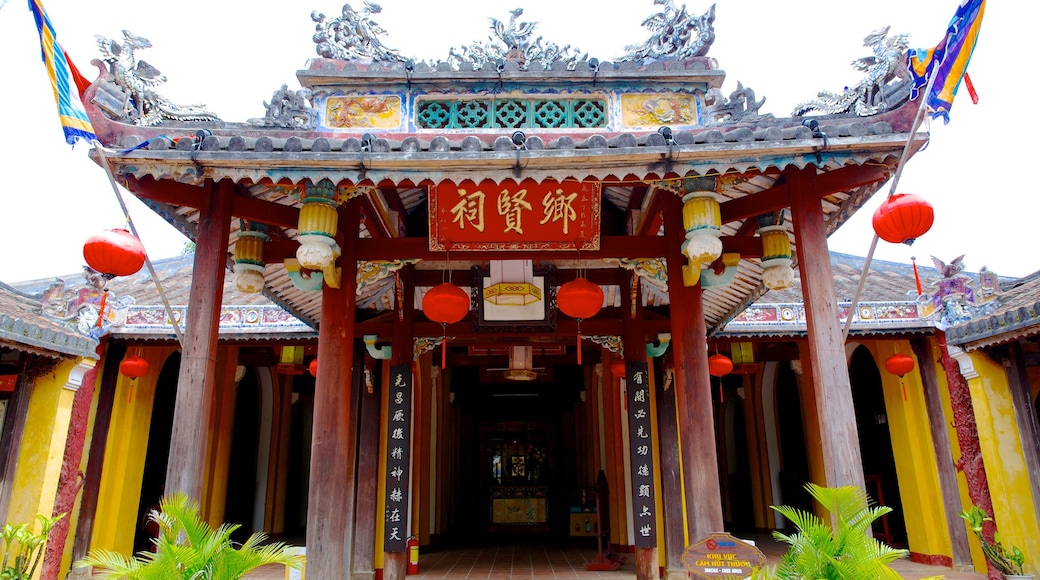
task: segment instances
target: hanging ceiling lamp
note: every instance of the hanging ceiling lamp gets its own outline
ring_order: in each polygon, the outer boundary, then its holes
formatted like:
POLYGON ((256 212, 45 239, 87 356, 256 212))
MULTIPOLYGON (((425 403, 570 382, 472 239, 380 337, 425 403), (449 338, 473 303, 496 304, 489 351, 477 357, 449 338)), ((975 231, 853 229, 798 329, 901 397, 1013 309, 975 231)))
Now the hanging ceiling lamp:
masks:
POLYGON ((305 182, 301 208, 298 220, 298 232, 297 239, 301 244, 296 253, 296 257, 303 267, 313 270, 322 270, 333 263, 335 258, 333 248, 335 244, 335 236, 338 230, 337 187, 332 181, 326 178, 321 180, 316 186, 309 181, 305 182))
POLYGON ((758 217, 759 228, 757 232, 761 239, 763 254, 761 260, 763 270, 762 279, 765 286, 772 290, 781 290, 791 287, 794 282, 794 272, 792 266, 792 254, 790 240, 786 229, 783 225, 784 219, 782 211, 775 214, 765 214, 758 217))
POLYGON ((875 212, 872 219, 873 228, 880 238, 891 243, 904 243, 911 246, 916 238, 930 230, 934 220, 934 210, 930 203, 920 196, 913 194, 894 194, 885 199, 875 212))
POLYGON ((582 320, 590 318, 599 312, 603 306, 604 296, 603 289, 583 277, 579 277, 574 280, 563 284, 557 292, 557 304, 560 311, 569 316, 576 319, 578 324, 577 347, 577 359, 578 365, 582 363, 581 335, 580 326, 582 320))
POLYGON ((242 293, 258 293, 262 291, 265 283, 264 274, 263 245, 269 239, 266 233, 266 225, 242 220, 234 248, 235 272, 235 286, 242 293))
POLYGON ((509 367, 504 374, 504 378, 515 381, 531 381, 537 378, 537 373, 533 368, 533 346, 511 346, 509 353, 509 367))
POLYGON ((140 270, 144 263, 146 254, 143 245, 139 239, 125 229, 111 229, 94 234, 85 241, 83 248, 83 256, 88 265, 108 279, 118 276, 126 276, 134 274, 140 270))
POLYGON ((317 377, 318 367, 318 359, 316 358, 309 363, 308 367, 308 371, 313 377, 317 377))
POLYGON ((708 358, 708 366, 709 374, 716 377, 720 377, 731 373, 734 367, 732 360, 728 357, 724 355, 716 353, 708 358))

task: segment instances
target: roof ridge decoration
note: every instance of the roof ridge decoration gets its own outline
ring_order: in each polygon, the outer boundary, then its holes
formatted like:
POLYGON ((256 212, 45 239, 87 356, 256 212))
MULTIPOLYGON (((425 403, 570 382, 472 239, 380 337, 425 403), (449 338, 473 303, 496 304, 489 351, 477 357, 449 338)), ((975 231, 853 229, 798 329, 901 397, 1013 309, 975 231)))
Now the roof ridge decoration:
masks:
POLYGON ((518 63, 520 70, 527 70, 531 61, 540 60, 545 71, 551 69, 554 62, 560 61, 567 62, 567 70, 574 70, 577 64, 587 59, 589 54, 569 45, 561 46, 554 42, 548 42, 543 45, 542 36, 538 36, 532 40, 537 22, 516 22, 523 13, 523 8, 517 8, 509 11, 510 17, 507 24, 493 17, 489 17, 494 36, 488 36, 488 43, 474 42, 457 49, 453 47, 449 50, 448 61, 454 69, 461 69, 463 63, 469 63, 473 70, 482 70, 485 65, 493 62, 500 67, 507 61, 518 63))
POLYGON ((909 34, 905 33, 889 37, 890 26, 885 26, 872 32, 864 38, 863 46, 870 48, 874 55, 860 58, 851 63, 852 67, 867 74, 855 85, 847 87, 840 94, 824 90, 818 92, 818 98, 798 104, 791 116, 801 116, 811 112, 818 112, 824 114, 854 114, 860 116, 869 116, 894 108, 901 103, 902 99, 897 102, 888 101, 895 91, 888 87, 889 83, 898 79, 907 80, 906 61, 909 44, 909 34))
POLYGON ((368 0, 364 0, 362 12, 355 11, 348 2, 344 4, 339 17, 330 19, 315 10, 311 12, 311 19, 317 23, 315 27, 316 31, 312 38, 316 44, 317 53, 322 57, 346 61, 397 63, 407 61, 395 50, 384 46, 379 37, 386 36, 386 30, 369 17, 382 11, 382 6, 368 0))
POLYGON ((931 284, 934 292, 922 294, 918 299, 924 317, 934 321, 939 328, 943 329, 989 315, 998 309, 1002 303, 999 293, 999 277, 984 266, 978 272, 978 278, 974 280, 964 273, 963 259, 965 254, 954 259, 948 264, 931 255, 934 266, 942 277, 931 284))
POLYGON ((654 4, 664 6, 663 10, 645 19, 642 24, 652 32, 651 37, 642 44, 625 46, 629 53, 618 59, 619 62, 632 61, 647 64, 661 60, 681 60, 689 58, 706 56, 715 38, 713 23, 715 19, 715 3, 704 14, 694 17, 687 12, 685 3, 678 10, 672 0, 654 0, 654 4))
MULTIPOLYGON (((473 70, 481 70, 488 64, 504 67, 505 62, 517 62, 520 70, 527 70, 532 62, 538 61, 543 69, 550 70, 555 62, 565 62, 567 70, 574 70, 577 64, 588 60, 588 53, 569 44, 561 45, 535 34, 537 22, 518 21, 524 8, 510 9, 508 22, 489 16, 493 33, 485 40, 450 48, 446 62, 455 71, 467 65, 473 70)), ((679 60, 705 56, 714 40, 715 4, 700 16, 689 15, 684 4, 677 9, 673 0, 654 0, 655 4, 663 6, 663 10, 646 18, 642 24, 652 32, 645 42, 624 47, 630 52, 617 60, 621 62, 629 61, 644 64, 665 60, 679 60)), ((341 16, 329 19, 322 13, 312 10, 311 17, 316 24, 313 38, 319 57, 371 64, 376 63, 391 64, 415 61, 401 56, 397 50, 386 47, 380 39, 387 32, 370 17, 382 11, 381 5, 365 0, 362 11, 355 11, 349 3, 343 4, 341 16)))
MULTIPOLYGON (((145 61, 137 59, 135 52, 153 46, 148 39, 123 30, 123 43, 97 34, 95 37, 102 55, 101 61, 108 64, 106 73, 111 77, 103 79, 93 101, 115 119, 130 119, 136 125, 154 126, 167 121, 219 121, 220 119, 201 104, 179 105, 157 93, 154 89, 168 79, 159 70, 145 61)), ((94 60, 95 65, 102 66, 101 62, 94 60)))

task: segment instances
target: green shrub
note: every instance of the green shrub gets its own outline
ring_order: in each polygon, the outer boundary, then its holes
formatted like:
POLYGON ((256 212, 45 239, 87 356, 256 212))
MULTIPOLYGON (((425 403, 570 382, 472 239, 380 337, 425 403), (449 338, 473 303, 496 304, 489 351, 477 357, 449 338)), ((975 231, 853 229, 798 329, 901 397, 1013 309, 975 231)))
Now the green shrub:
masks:
POLYGON ((28 580, 34 573, 43 555, 46 541, 51 529, 65 514, 56 517, 48 518, 42 515, 36 515, 36 521, 40 523, 41 530, 38 534, 31 530, 28 523, 24 523, 16 525, 10 523, 5 525, 0 537, 3 543, 3 550, 2 567, 0 567, 0 579, 7 580, 28 580))
POLYGON ((852 486, 826 488, 809 483, 805 487, 815 500, 829 511, 835 523, 833 527, 812 513, 787 506, 770 506, 796 525, 797 532, 789 535, 774 531, 774 538, 791 545, 777 566, 771 569, 765 567, 752 577, 759 580, 781 579, 785 580, 806 579, 846 580, 879 579, 900 579, 900 575, 887 564, 910 555, 907 550, 895 549, 875 539, 868 534, 874 521, 892 511, 888 506, 870 506, 865 490, 852 486))
POLYGON ((155 552, 142 552, 133 558, 107 550, 95 550, 76 563, 77 567, 95 566, 94 577, 104 579, 147 580, 236 580, 256 568, 268 564, 277 563, 300 569, 304 557, 285 553, 289 546, 280 542, 262 545, 267 538, 264 533, 254 533, 241 546, 235 547, 230 540, 231 534, 241 526, 234 524, 224 524, 213 530, 201 516, 198 503, 182 493, 162 497, 159 509, 150 511, 148 517, 159 525, 159 535, 154 541, 155 552))

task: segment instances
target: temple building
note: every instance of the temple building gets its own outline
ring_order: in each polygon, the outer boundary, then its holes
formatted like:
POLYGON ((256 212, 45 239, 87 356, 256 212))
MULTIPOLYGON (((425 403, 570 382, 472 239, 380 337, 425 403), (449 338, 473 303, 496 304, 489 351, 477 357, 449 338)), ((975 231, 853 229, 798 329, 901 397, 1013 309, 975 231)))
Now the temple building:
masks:
MULTIPOLYGON (((611 63, 543 39, 517 9, 492 25, 494 36, 427 63, 384 46, 371 2, 331 19, 315 12, 317 54, 296 74, 302 88, 275 90, 262 118, 225 123, 202 107, 171 104, 135 58, 151 43, 130 33, 104 44, 100 74, 83 96, 100 144, 91 154, 122 185, 197 243, 190 268, 169 293, 152 289, 144 273, 108 282, 112 314, 88 329, 98 346, 59 354, 99 361, 84 454, 67 459, 85 473, 61 569, 93 547, 129 552, 147 547, 140 516, 164 492, 183 491, 199 499, 210 522, 243 521, 245 529, 303 541, 309 578, 403 578, 412 537, 422 551, 516 538, 599 539, 594 565, 614 569, 624 553, 640 579, 687 578, 684 549, 716 532, 763 533, 788 525, 769 505, 811 506, 803 484, 862 487, 877 501, 897 508, 874 533, 927 565, 986 568, 981 551, 957 513, 973 503, 990 508, 1005 542, 1020 546, 1032 571, 1040 559, 1040 438, 1036 413, 1038 308, 1032 280, 1015 289, 990 272, 968 277, 957 260, 926 269, 921 288, 905 265, 875 265, 829 252, 826 240, 930 140, 905 74, 906 39, 882 31, 867 37, 878 63, 843 94, 821 94, 785 118, 766 113, 751 87, 723 94, 724 73, 710 52, 714 8, 699 16, 664 0, 645 41, 611 63), (144 374, 131 378, 118 369, 131 356, 145 360, 144 374), (855 288, 866 269, 871 273, 862 302, 855 288)), ((47 290, 40 307, 72 320, 79 304, 63 287, 47 290)), ((6 421, 0 459, 13 470, 6 421)), ((57 483, 55 506, 77 492, 57 483)), ((37 375, 18 367, 20 390, 37 375)))

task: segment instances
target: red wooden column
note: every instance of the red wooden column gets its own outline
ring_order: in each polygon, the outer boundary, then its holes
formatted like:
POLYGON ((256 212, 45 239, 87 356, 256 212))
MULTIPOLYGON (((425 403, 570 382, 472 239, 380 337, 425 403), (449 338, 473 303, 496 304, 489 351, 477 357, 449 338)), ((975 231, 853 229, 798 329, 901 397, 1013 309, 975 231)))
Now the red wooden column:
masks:
POLYGON ((341 287, 337 289, 325 285, 322 290, 322 306, 317 353, 318 365, 315 387, 310 466, 306 539, 308 578, 348 578, 352 567, 354 492, 353 469, 354 453, 351 432, 356 427, 350 422, 352 401, 350 397, 353 366, 356 272, 356 243, 360 214, 357 200, 353 200, 341 209, 340 229, 344 234, 343 252, 337 263, 342 267, 341 287))
POLYGON ((213 404, 219 319, 227 260, 234 182, 225 179, 213 187, 206 206, 200 209, 189 303, 185 319, 185 329, 175 405, 165 489, 165 493, 184 492, 197 501, 202 501, 204 484, 209 425, 204 422, 201 426, 198 418, 210 418, 213 404))
MULTIPOLYGON (((667 195, 664 210, 665 235, 668 242, 667 262, 673 356, 675 369, 674 385, 677 410, 680 449, 682 457, 683 487, 687 508, 686 516, 690 543, 696 542, 724 529, 710 379, 707 362, 708 352, 701 286, 687 287, 683 285, 682 267, 687 261, 680 251, 686 233, 682 223, 682 205, 680 197, 667 195)), ((672 498, 671 505, 677 505, 680 498, 672 498)))
POLYGON ((786 172, 787 181, 791 186, 791 211, 798 256, 798 266, 806 312, 809 353, 816 396, 816 408, 819 419, 827 486, 833 487, 847 485, 865 487, 851 387, 835 293, 821 199, 815 188, 815 168, 810 166, 807 170, 786 172))

